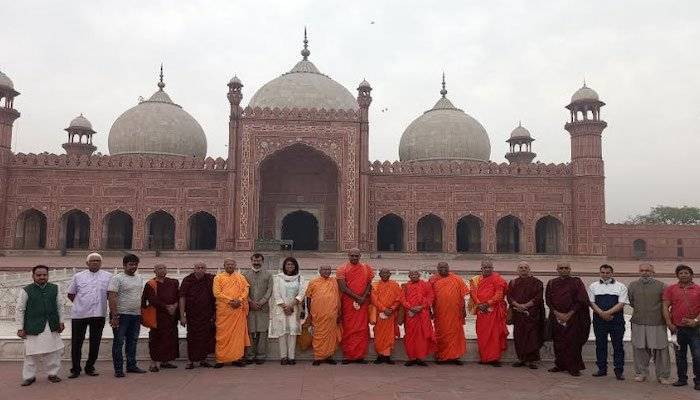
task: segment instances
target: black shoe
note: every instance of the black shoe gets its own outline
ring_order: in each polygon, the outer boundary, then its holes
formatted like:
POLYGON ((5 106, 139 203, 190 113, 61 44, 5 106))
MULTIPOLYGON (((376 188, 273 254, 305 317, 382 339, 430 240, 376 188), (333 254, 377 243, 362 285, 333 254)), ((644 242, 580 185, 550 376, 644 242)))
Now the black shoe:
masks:
POLYGON ((321 364, 322 360, 315 360, 312 362, 312 366, 319 366, 321 364))
POLYGON ((526 365, 531 369, 537 369, 539 368, 537 364, 533 362, 529 363, 526 365))
POLYGON ((607 373, 608 372, 599 370, 591 375, 594 377, 602 377, 607 376, 607 373))
POLYGON ((147 371, 138 367, 130 369, 127 369, 126 373, 135 373, 140 374, 147 373, 147 371))
MULTIPOLYGON (((74 379, 80 376, 80 372, 76 372, 72 371, 70 375, 67 377, 70 379, 74 379)), ((87 372, 86 373, 87 375, 87 372)))
POLYGON ((211 368, 212 366, 211 364, 206 361, 202 361, 199 363, 200 367, 207 368, 211 368))
POLYGON ((295 359, 289 359, 288 364, 289 365, 296 365, 296 363, 295 359))
POLYGON ((280 360, 280 365, 288 365, 289 361, 289 359, 285 357, 280 360))
POLYGON ((160 369, 156 366, 152 366, 150 367, 149 368, 149 372, 155 373, 160 371, 160 369))
POLYGON ((48 381, 52 383, 58 383, 62 381, 58 376, 54 375, 49 375, 48 377, 48 381))
POLYGON ((265 363, 265 360, 263 359, 257 359, 254 361, 256 365, 261 365, 265 363))
POLYGON ((342 365, 347 365, 353 362, 352 360, 344 359, 341 362, 342 365))
POLYGON ((700 390, 700 383, 695 383, 694 386, 694 390, 700 390))
POLYGON ((625 378, 623 372, 619 371, 621 372, 616 371, 615 373, 616 379, 621 381, 625 380, 625 378))
POLYGON ((100 374, 94 370, 85 370, 85 373, 86 375, 96 377, 94 376, 99 376, 100 374))
POLYGON ((253 364, 256 360, 257 359, 245 359, 245 364, 253 364))
POLYGON ((385 359, 385 362, 390 365, 394 365, 395 363, 394 359, 393 361, 388 355, 385 359))
POLYGON ((213 367, 213 368, 218 369, 222 368, 224 365, 224 363, 221 363, 217 362, 213 367))
POLYGON ((408 367, 416 365, 416 360, 409 360, 404 363, 405 366, 408 367))
POLYGON ((577 377, 581 376, 581 372, 579 371, 569 371, 569 374, 572 376, 577 377))
POLYGON ((559 368, 555 366, 555 367, 548 369, 548 372, 554 373, 561 372, 563 371, 559 368))
POLYGON ((114 376, 117 378, 124 378, 125 376, 124 372, 122 371, 118 371, 114 373, 114 376))
POLYGON ((231 363, 232 366, 241 367, 246 367, 247 363, 239 360, 240 361, 235 361, 231 363))
POLYGON ((356 359, 358 360, 353 360, 354 363, 359 364, 367 364, 367 361, 364 359, 356 359))
POLYGON ((460 366, 464 365, 463 361, 462 361, 459 359, 453 359, 451 363, 455 365, 460 366))
POLYGON ((375 359, 377 360, 374 360, 374 364, 383 364, 385 361, 383 356, 379 356, 375 359))
POLYGON ((524 367, 525 365, 525 363, 520 361, 519 361, 512 363, 512 367, 517 367, 515 368, 524 367))
POLYGON ((36 378, 31 378, 24 380, 21 384, 21 386, 29 386, 33 384, 36 380, 36 378))
POLYGON ((428 367, 428 365, 425 361, 421 360, 417 360, 416 363, 416 365, 424 367, 428 367))
POLYGON ((443 365, 447 363, 447 361, 443 360, 435 360, 435 364, 438 365, 443 365))
POLYGON ((165 369, 174 369, 178 368, 178 366, 173 364, 169 362, 164 362, 166 363, 160 363, 160 368, 165 369))
POLYGON ((336 362, 335 360, 331 358, 328 358, 323 361, 326 362, 326 363, 331 365, 335 365, 337 364, 337 360, 336 362))
POLYGON ((490 365, 494 367, 502 367, 502 363, 499 361, 493 361, 495 362, 491 362, 490 365))
POLYGON ((688 385, 687 381, 682 381, 678 380, 672 384, 672 386, 677 387, 687 386, 688 385))

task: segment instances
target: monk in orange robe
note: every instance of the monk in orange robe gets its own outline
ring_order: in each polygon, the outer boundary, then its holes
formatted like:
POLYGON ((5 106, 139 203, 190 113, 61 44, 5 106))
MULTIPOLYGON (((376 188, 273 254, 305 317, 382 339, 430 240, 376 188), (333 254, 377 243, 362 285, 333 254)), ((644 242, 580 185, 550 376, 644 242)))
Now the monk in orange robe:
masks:
POLYGON ((402 304, 406 311, 404 325, 405 331, 404 344, 408 360, 404 365, 409 366, 417 365, 426 367, 425 358, 436 350, 436 340, 430 315, 430 307, 432 306, 434 296, 430 283, 420 280, 420 273, 416 270, 411 270, 408 274, 410 281, 403 285, 402 304))
POLYGON ((249 284, 245 278, 237 269, 235 260, 228 259, 224 261, 224 271, 215 276, 213 282, 213 294, 216 300, 216 345, 215 349, 216 363, 215 368, 221 368, 225 363, 230 362, 237 367, 244 367, 246 363, 242 362, 245 347, 250 345, 247 324, 249 284))
POLYGON ((470 282, 470 309, 477 315, 476 324, 477 341, 480 357, 480 363, 500 367, 500 360, 502 352, 506 350, 508 331, 506 325, 507 306, 504 299, 507 289, 507 282, 497 273, 493 272, 493 264, 491 260, 483 260, 481 264, 482 274, 472 278, 470 282))
POLYGON ((375 350, 377 354, 377 358, 373 363, 378 364, 384 363, 394 364, 391 355, 396 338, 400 336, 397 318, 398 318, 398 311, 401 304, 401 288, 397 282, 390 279, 391 273, 388 268, 382 268, 379 273, 381 280, 373 284, 371 292, 370 319, 370 324, 373 324, 373 330, 375 350))
POLYGON ((312 365, 317 366, 324 362, 330 364, 337 364, 333 357, 341 338, 339 323, 340 317, 340 295, 336 279, 331 276, 331 266, 321 266, 319 270, 319 277, 310 281, 306 289, 307 307, 309 311, 309 317, 313 329, 312 342, 314 357, 312 365))
POLYGON ((469 292, 469 288, 463 279, 450 272, 448 262, 439 262, 437 266, 437 273, 432 276, 429 281, 432 287, 435 297, 433 305, 433 314, 437 344, 436 358, 438 364, 447 364, 464 365, 460 359, 466 351, 466 340, 464 331, 465 317, 466 319, 465 297, 469 292))
POLYGON ((341 346, 343 353, 343 364, 356 363, 366 363, 365 358, 368 350, 369 342, 368 309, 370 302, 371 283, 374 277, 374 271, 369 265, 360 263, 360 250, 355 248, 348 252, 349 262, 337 268, 336 277, 341 294, 342 334, 341 346))

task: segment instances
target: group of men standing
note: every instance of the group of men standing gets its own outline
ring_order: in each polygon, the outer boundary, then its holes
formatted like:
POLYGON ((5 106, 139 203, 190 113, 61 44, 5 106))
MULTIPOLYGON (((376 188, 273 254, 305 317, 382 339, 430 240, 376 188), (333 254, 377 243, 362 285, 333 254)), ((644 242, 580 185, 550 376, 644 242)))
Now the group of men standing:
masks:
MULTIPOLYGON (((584 368, 581 351, 589 336, 592 310, 593 331, 596 337, 597 377, 607 376, 607 343, 609 335, 613 346, 614 371, 617 379, 624 379, 624 307, 627 303, 635 309, 631 319, 636 381, 648 380, 648 363, 653 357, 658 381, 664 384, 671 384, 667 328, 679 338, 676 356, 678 376, 675 386, 687 385, 687 348, 691 350, 696 389, 700 390, 700 287, 692 283, 693 270, 682 264, 675 270, 679 283, 667 287, 653 277, 653 267, 647 263, 640 266, 640 279, 626 286, 613 278, 613 266, 601 265, 599 279, 586 288, 580 278, 572 277, 569 263, 557 264, 558 276, 545 284, 531 275, 527 261, 517 264, 518 277, 507 283, 494 269, 489 258, 481 262, 481 273, 467 281, 451 272, 447 262, 438 262, 436 272, 426 281, 416 269, 409 272, 409 281, 401 285, 391 279, 391 272, 386 267, 379 271, 380 280, 374 282, 374 268, 360 262, 360 250, 349 250, 347 262, 337 268, 334 278, 330 266, 319 267, 319 276, 308 283, 303 294, 299 291, 298 264, 292 259, 288 280, 294 300, 292 305, 278 304, 288 316, 306 297, 307 325, 312 327, 313 365, 335 364, 334 355, 340 344, 343 364, 366 363, 372 327, 377 358, 373 362, 393 364, 391 356, 403 323, 407 366, 427 366, 426 359, 432 354, 437 363, 461 365, 466 350, 465 321, 468 311, 475 315, 479 363, 500 368, 508 334, 507 324, 512 323, 517 367, 537 368, 544 339, 552 339, 556 362, 550 372, 566 372, 577 377, 584 368), (545 314, 545 303, 549 309, 549 318, 545 314)), ((232 258, 224 261, 224 271, 215 276, 206 272, 206 265, 198 262, 181 283, 167 277, 167 268, 161 264, 154 266, 154 278, 145 282, 136 272, 140 259, 131 253, 123 258, 124 271, 116 275, 100 270, 101 256, 95 252, 87 257, 87 269, 74 275, 67 293, 72 302, 71 379, 81 375, 81 351, 86 332, 90 328, 89 354, 84 368, 85 375, 96 376, 95 364, 107 312, 114 335, 112 354, 115 377, 124 377, 123 346, 126 350, 126 373, 146 373, 136 364, 136 346, 145 309, 152 308, 155 313, 149 326, 150 371, 178 367, 171 362, 179 357, 178 322, 187 328, 188 368, 212 366, 205 359, 214 352, 217 368, 266 362, 273 275, 262 267, 264 257, 256 252, 251 258, 251 268, 241 273, 232 258)), ((37 364, 44 363, 51 382, 57 382, 63 345, 60 335, 64 328, 57 286, 48 282, 48 268, 40 265, 33 269, 34 282, 20 291, 17 310, 18 336, 25 338, 26 350, 22 386, 35 382, 37 364)), ((282 364, 294 364, 293 347, 290 360, 282 364)))

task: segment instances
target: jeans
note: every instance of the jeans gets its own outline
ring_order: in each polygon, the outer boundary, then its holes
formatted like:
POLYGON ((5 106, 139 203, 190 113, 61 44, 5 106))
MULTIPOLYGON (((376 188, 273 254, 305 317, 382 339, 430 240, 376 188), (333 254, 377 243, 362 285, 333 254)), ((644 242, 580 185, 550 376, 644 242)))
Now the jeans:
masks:
POLYGON ((105 321, 105 317, 88 317, 90 318, 71 319, 71 327, 72 333, 71 342, 71 353, 72 365, 71 372, 76 373, 81 373, 81 366, 82 348, 87 328, 89 327, 89 352, 85 367, 86 372, 94 371, 94 365, 97 359, 105 321))
POLYGON ((678 327, 677 336, 678 346, 675 350, 678 381, 683 382, 687 382, 688 377, 687 376, 688 367, 687 362, 687 352, 689 346, 693 365, 694 383, 696 384, 700 384, 700 333, 697 327, 693 328, 687 327, 678 327))
POLYGON ((610 337, 613 349, 613 361, 615 372, 623 373, 625 358, 624 351, 623 338, 625 330, 625 324, 594 321, 593 326, 596 339, 596 363, 599 371, 603 372, 607 372, 608 344, 608 334, 610 337))
POLYGON ((123 359, 122 348, 125 343, 127 364, 127 371, 138 368, 136 362, 136 350, 140 327, 140 315, 119 314, 119 324, 117 328, 113 328, 113 333, 114 337, 112 349, 113 364, 115 372, 123 372, 123 359))

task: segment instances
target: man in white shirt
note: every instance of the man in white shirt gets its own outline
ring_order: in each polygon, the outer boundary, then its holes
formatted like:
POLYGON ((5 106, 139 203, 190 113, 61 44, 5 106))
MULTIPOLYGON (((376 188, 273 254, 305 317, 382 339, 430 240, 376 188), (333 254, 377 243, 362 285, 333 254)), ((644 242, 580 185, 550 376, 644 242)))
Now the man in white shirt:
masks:
POLYGON ((62 380, 58 377, 64 345, 60 335, 64 328, 63 317, 58 294, 58 286, 48 282, 48 267, 41 265, 36 265, 32 271, 33 283, 20 290, 16 309, 15 320, 18 330, 16 335, 25 340, 25 357, 23 367, 23 379, 22 386, 28 386, 36 382, 36 372, 38 364, 48 373, 48 380, 53 383, 57 383, 62 380))
POLYGON ((77 378, 81 371, 81 365, 82 348, 87 328, 89 327, 89 352, 85 367, 85 375, 94 376, 100 375, 93 369, 97 359, 107 311, 107 290, 112 274, 108 272, 100 270, 102 259, 101 255, 97 253, 92 253, 87 256, 86 263, 88 269, 77 273, 73 276, 67 291, 67 296, 73 303, 71 314, 71 329, 72 333, 71 342, 71 353, 72 365, 70 379, 77 378))

